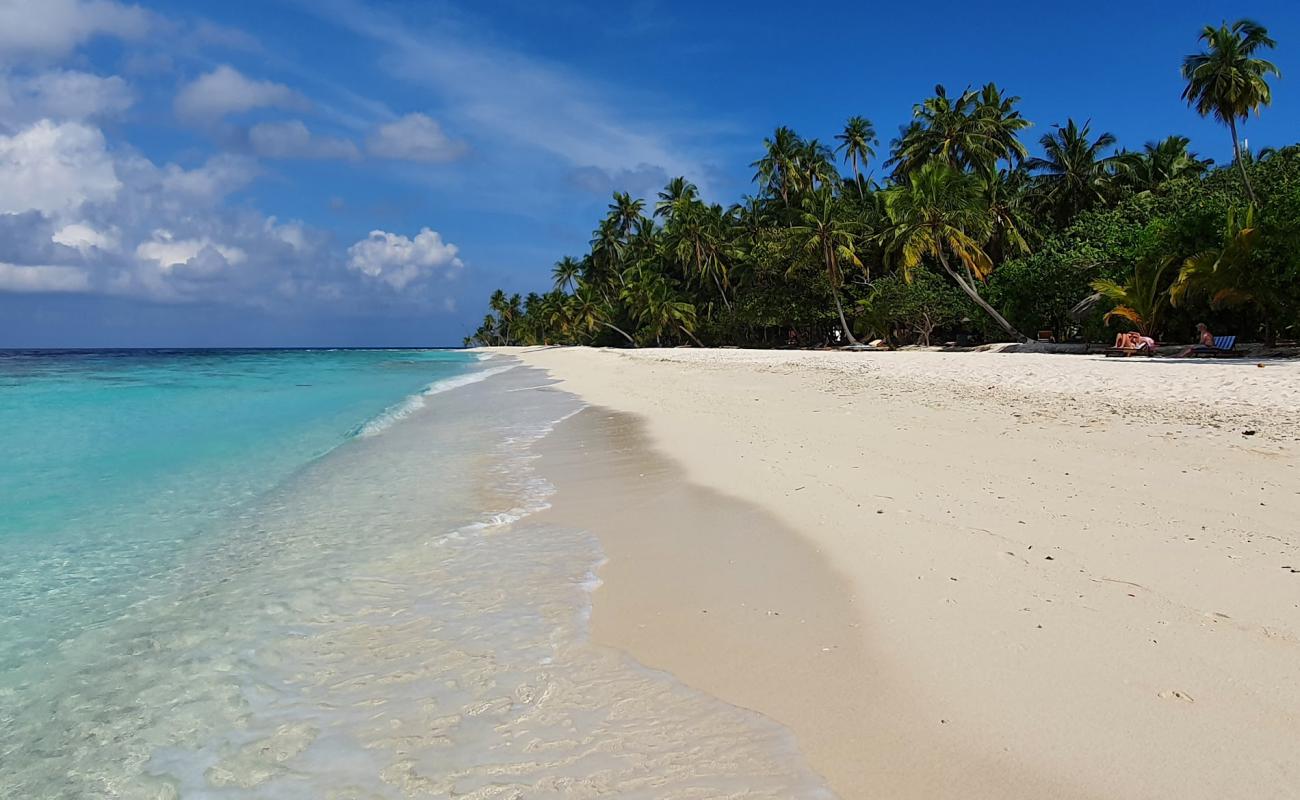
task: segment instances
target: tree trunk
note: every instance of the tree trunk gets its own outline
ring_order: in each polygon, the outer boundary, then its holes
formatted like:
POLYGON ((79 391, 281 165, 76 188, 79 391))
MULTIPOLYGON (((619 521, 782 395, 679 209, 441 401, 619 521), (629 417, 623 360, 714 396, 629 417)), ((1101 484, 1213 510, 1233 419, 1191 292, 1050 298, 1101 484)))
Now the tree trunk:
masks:
POLYGON ((716 272, 713 275, 716 286, 723 300, 728 312, 731 312, 732 308, 723 286, 716 272))
POLYGON ((635 340, 627 333, 620 328, 608 322, 601 321, 600 324, 616 331, 629 341, 633 348, 637 347, 635 340))
POLYGON ((684 333, 698 346, 702 348, 706 346, 688 329, 683 325, 679 325, 680 330, 684 333))
POLYGON ((1235 118, 1230 118, 1229 123, 1230 129, 1236 161, 1240 170, 1248 196, 1252 205, 1258 208, 1259 204, 1254 192, 1248 174, 1241 152, 1235 118))
POLYGON ((972 285, 968 285, 955 270, 951 268, 944 252, 940 249, 939 256, 942 267, 957 283, 962 290, 978 305, 998 323, 998 325, 1020 342, 1028 342, 1027 338, 1016 329, 999 313, 981 297, 972 285))
POLYGON ((836 287, 832 286, 832 294, 837 312, 848 342, 851 345, 859 345, 860 343, 854 336, 848 325, 839 297, 839 291, 836 287))

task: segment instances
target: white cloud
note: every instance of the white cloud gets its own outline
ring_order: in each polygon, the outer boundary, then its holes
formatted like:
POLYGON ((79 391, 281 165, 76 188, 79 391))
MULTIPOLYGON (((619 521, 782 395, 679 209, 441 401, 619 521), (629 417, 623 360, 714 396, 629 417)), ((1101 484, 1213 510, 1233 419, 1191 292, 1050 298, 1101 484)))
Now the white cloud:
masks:
POLYGON ((65 225, 54 233, 51 238, 52 242, 76 249, 84 253, 96 249, 108 252, 116 251, 121 246, 116 230, 100 231, 89 225, 80 222, 76 222, 65 225))
POLYGON ((249 78, 228 65, 221 65, 211 72, 204 74, 181 89, 174 102, 174 109, 180 119, 193 123, 211 123, 229 114, 240 113, 262 108, 301 109, 308 107, 306 99, 283 84, 249 78))
POLYGON ((75 210, 85 203, 112 200, 122 186, 99 129, 79 123, 55 124, 47 119, 10 137, 0 136, 0 213, 17 213, 34 209, 52 217, 75 210))
POLYGON ((468 149, 464 143, 448 137, 437 121, 423 114, 413 113, 379 127, 368 140, 367 147, 370 154, 386 159, 415 161, 436 163, 454 160, 465 154, 468 149))
POLYGON ((115 76, 103 77, 79 71, 55 70, 31 76, 10 78, 7 95, 0 93, 0 108, 9 124, 27 124, 45 117, 61 121, 103 118, 118 115, 130 108, 135 99, 133 91, 123 78, 115 76))
POLYGON ((87 291, 90 287, 89 278, 85 270, 69 266, 29 265, 17 265, 0 262, 0 291, 31 293, 46 292, 74 292, 87 291))
POLYGON ((186 265, 193 261, 206 251, 213 251, 228 265, 238 265, 247 261, 247 254, 241 248, 215 243, 207 237, 192 239, 177 239, 169 230, 159 229, 154 232, 150 241, 142 242, 136 249, 136 256, 143 260, 154 262, 164 270, 186 265))
POLYGON ((254 152, 260 156, 279 159, 353 159, 360 156, 356 145, 347 139, 314 136, 303 122, 294 120, 281 122, 258 123, 249 130, 249 142, 254 152))
POLYGON ((449 277, 464 266, 457 256, 458 248, 450 243, 444 243, 440 234, 425 227, 413 239, 379 230, 372 231, 367 238, 357 242, 348 249, 348 268, 384 283, 399 291, 416 281, 440 270, 449 277))
POLYGON ((3 0, 0 4, 0 60, 25 57, 52 58, 65 56, 79 45, 97 36, 106 35, 131 40, 143 38, 151 27, 152 15, 137 6, 130 6, 108 0, 3 0))
POLYGON ((412 238, 377 232, 346 251, 334 244, 329 233, 292 220, 281 222, 229 197, 257 175, 252 159, 222 155, 195 166, 155 163, 127 147, 110 151, 99 128, 80 122, 55 123, 45 119, 0 140, 0 292, 83 292, 171 303, 202 302, 237 306, 327 310, 331 313, 354 313, 361 309, 405 307, 435 312, 449 293, 429 278, 453 275, 463 268, 455 247, 427 228, 412 238))

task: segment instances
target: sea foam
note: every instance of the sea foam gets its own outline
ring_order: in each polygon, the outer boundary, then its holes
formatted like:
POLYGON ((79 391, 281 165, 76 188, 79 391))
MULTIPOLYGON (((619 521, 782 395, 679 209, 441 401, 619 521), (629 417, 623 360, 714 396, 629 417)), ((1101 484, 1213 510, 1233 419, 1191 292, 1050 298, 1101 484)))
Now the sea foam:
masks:
POLYGON ((358 437, 369 437, 381 433, 426 405, 425 398, 431 396, 476 383, 515 368, 517 363, 503 366, 487 368, 482 370, 435 381, 419 392, 390 407, 372 419, 354 429, 350 435, 358 437))

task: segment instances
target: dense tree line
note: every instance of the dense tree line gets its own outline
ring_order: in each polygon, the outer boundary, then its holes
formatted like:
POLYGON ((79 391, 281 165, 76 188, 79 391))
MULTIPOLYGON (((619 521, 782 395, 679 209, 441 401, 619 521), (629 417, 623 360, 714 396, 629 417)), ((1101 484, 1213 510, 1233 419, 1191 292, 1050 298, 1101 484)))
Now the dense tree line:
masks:
POLYGON ((869 177, 880 144, 870 120, 854 115, 830 144, 778 127, 753 165, 756 192, 729 207, 705 202, 691 181, 676 177, 650 202, 617 192, 592 236, 588 253, 556 262, 552 290, 523 297, 494 292, 487 317, 466 344, 747 345, 814 345, 879 337, 891 343, 930 343, 938 334, 1020 341, 1048 329, 1058 339, 1107 339, 1121 326, 1177 341, 1189 337, 1196 318, 1246 338, 1294 337, 1300 320, 1300 145, 1253 155, 1241 148, 1236 125, 1272 102, 1268 79, 1280 73, 1259 55, 1276 45, 1262 26, 1246 20, 1202 31, 1201 49, 1183 60, 1184 98, 1195 112, 1225 124, 1236 158, 1221 168, 1191 152, 1188 138, 1174 135, 1134 150, 1118 149, 1114 135, 1070 118, 1039 137, 1041 155, 1031 158, 1022 138, 1031 124, 1018 110, 1019 99, 993 84, 953 93, 938 85, 883 153, 881 183, 869 177))

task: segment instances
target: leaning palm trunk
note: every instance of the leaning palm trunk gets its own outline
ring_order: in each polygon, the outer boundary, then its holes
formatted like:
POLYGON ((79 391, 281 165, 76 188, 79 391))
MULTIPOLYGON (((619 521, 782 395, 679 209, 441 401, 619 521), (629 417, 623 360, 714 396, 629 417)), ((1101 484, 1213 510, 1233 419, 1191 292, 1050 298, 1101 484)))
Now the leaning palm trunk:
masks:
POLYGON ((854 336, 847 322, 839 296, 839 291, 836 287, 832 287, 832 294, 838 315, 847 340, 849 344, 855 346, 861 344, 854 336))
POLYGON ((627 339, 630 344, 635 348, 637 345, 636 340, 626 332, 617 326, 609 322, 601 321, 600 324, 617 332, 627 339))
POLYGON ((944 253, 940 250, 939 259, 944 270, 959 286, 965 294, 995 320, 995 322, 1018 341, 1023 342, 1027 341, 1027 337, 1022 334, 1008 321, 979 295, 972 283, 968 284, 950 265, 944 253))
POLYGON ((841 275, 833 244, 823 240, 823 250, 826 260, 828 276, 830 280, 832 297, 844 332, 848 342, 852 347, 861 344, 854 336, 849 326, 841 304, 836 278, 841 275))

